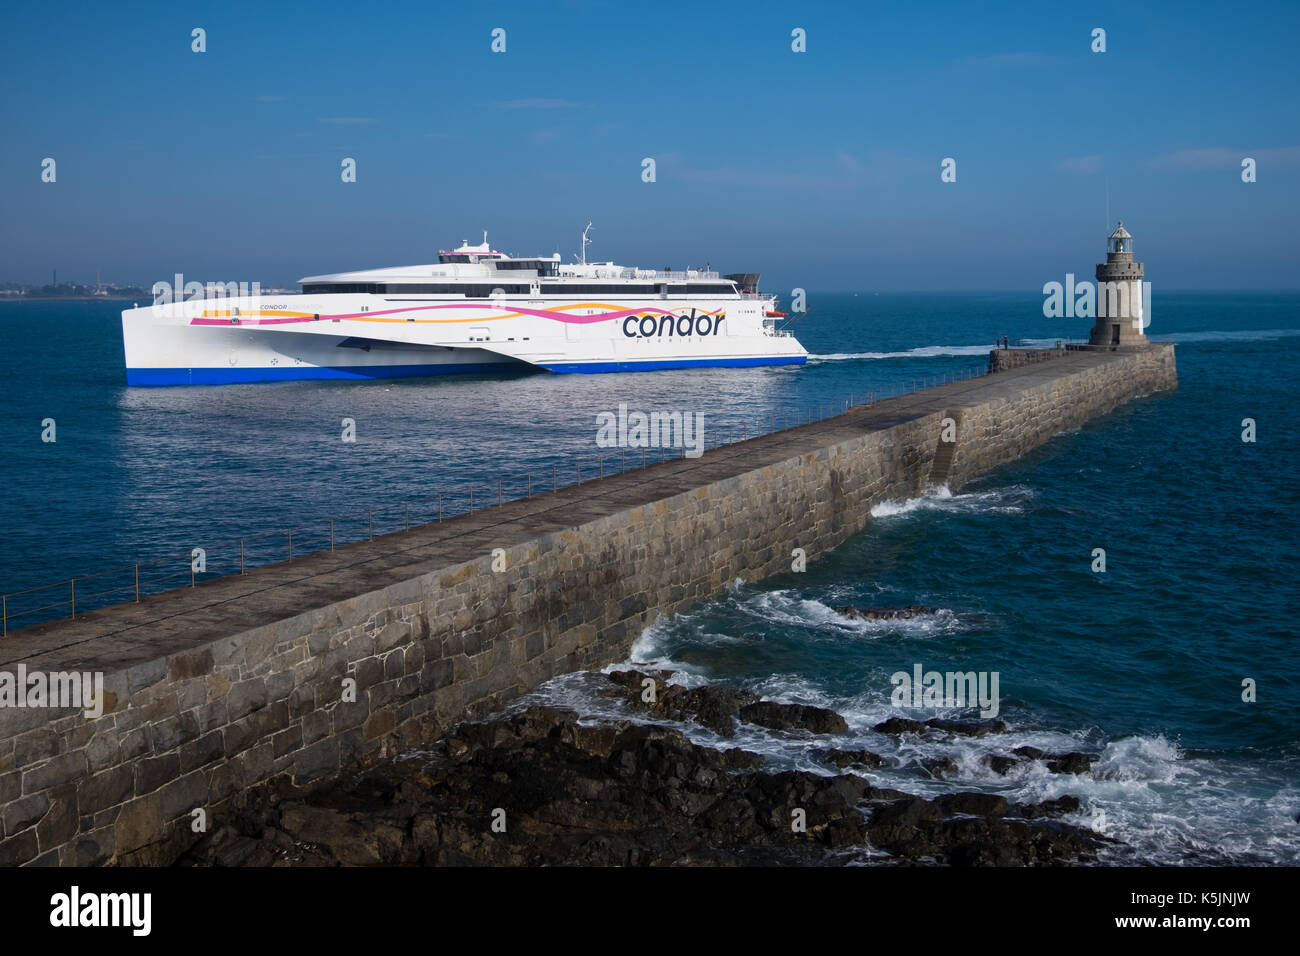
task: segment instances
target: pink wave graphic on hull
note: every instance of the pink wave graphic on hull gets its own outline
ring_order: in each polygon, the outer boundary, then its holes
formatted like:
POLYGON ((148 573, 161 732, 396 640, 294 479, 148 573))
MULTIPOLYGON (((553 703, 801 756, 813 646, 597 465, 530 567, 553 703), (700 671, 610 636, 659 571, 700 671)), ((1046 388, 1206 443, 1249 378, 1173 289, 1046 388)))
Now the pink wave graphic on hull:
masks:
MULTIPOLYGON (((484 309, 498 309, 509 314, 454 320, 440 320, 447 322, 469 322, 492 321, 516 315, 528 315, 568 324, 590 324, 614 320, 632 315, 652 314, 671 315, 669 311, 653 307, 612 311, 589 316, 575 316, 553 311, 490 305, 469 305, 457 303, 370 312, 249 319, 238 317, 240 325, 278 325, 331 320, 354 319, 366 320, 405 313, 449 309, 479 308, 484 309)), ((231 318, 199 318, 191 319, 191 325, 232 325, 231 318)), ((699 310, 699 315, 717 316, 721 310, 711 311, 699 310)))

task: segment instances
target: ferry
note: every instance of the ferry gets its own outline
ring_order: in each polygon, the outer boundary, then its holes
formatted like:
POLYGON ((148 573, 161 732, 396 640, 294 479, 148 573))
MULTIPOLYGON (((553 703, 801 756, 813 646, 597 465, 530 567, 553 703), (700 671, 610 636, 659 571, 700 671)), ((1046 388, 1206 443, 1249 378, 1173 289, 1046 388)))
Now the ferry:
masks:
POLYGON ((788 329, 775 297, 758 292, 758 273, 721 275, 707 269, 649 270, 587 260, 589 222, 576 261, 562 265, 559 255, 518 259, 492 249, 486 240, 439 253, 438 263, 312 276, 300 280, 301 292, 181 296, 152 304, 123 311, 122 320, 127 383, 133 386, 213 385, 307 379, 376 379, 456 373, 490 373, 536 369, 559 373, 625 372, 696 367, 731 367, 803 364, 808 354, 788 329))

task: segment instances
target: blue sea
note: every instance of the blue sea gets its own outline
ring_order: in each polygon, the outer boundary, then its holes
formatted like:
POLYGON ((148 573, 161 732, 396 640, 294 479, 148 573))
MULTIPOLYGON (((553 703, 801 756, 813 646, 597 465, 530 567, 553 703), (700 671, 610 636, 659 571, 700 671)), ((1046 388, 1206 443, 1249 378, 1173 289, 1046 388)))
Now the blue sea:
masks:
MULTIPOLYGON (((735 584, 726 594, 646 631, 632 658, 675 668, 687 682, 726 682, 778 699, 833 707, 849 719, 853 738, 836 746, 870 748, 890 764, 867 774, 879 785, 920 793, 978 789, 1029 802, 1072 793, 1084 804, 1070 819, 1118 840, 1106 862, 1296 864, 1300 859, 1300 668, 1295 648, 1300 527, 1296 478, 1300 428, 1294 377, 1300 352, 1300 293, 1166 293, 1153 301, 1151 338, 1178 344, 1179 390, 1139 400, 960 490, 881 505, 869 529, 801 574, 735 584), (925 741, 881 735, 870 728, 893 715, 891 673, 922 669, 998 672, 1005 734, 925 741), (1052 774, 1038 761, 997 776, 985 759, 1023 745, 1095 756, 1087 774, 1052 774), (914 604, 935 609, 910 620, 874 621, 843 617, 835 607, 914 604), (947 756, 957 770, 935 779, 922 764, 947 756), (1106 572, 1090 570, 1097 547, 1106 550, 1106 572), (1246 418, 1255 421, 1256 442, 1241 441, 1246 418), (1255 702, 1241 699, 1246 679, 1256 682, 1255 702)), ((4 495, 0 497, 0 591, 13 592, 75 577, 79 603, 130 597, 137 561, 147 589, 190 583, 190 549, 205 548, 209 575, 237 570, 240 538, 247 563, 285 558, 292 527, 296 552, 327 545, 329 516, 341 541, 433 518, 465 510, 473 486, 476 506, 622 467, 616 453, 597 458, 595 415, 616 409, 702 411, 713 440, 830 413, 851 397, 885 396, 930 380, 982 372, 996 337, 1044 345, 1087 335, 1087 319, 1046 319, 1036 294, 861 295, 810 295, 809 313, 792 326, 813 357, 806 366, 577 376, 531 375, 129 390, 124 385, 118 302, 2 303, 4 495), (341 441, 342 419, 356 420, 356 443, 341 441), (56 442, 41 441, 45 419, 54 419, 56 442)), ((807 740, 747 727, 729 745, 761 750, 776 765, 822 771, 807 740)), ((531 696, 597 713, 617 709, 590 675, 568 675, 531 696)), ((11 598, 10 611, 61 602, 67 584, 11 598)), ((701 742, 720 743, 705 730, 687 728, 701 742)))

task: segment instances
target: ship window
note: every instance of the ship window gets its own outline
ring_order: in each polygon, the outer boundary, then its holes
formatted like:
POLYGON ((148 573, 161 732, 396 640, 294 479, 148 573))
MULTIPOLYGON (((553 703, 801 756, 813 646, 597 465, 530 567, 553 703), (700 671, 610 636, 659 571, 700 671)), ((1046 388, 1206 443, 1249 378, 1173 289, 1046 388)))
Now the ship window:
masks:
POLYGON ((551 260, 514 260, 510 261, 497 261, 495 266, 498 271, 512 271, 525 270, 534 271, 543 276, 553 276, 558 275, 558 262, 551 260))
POLYGON ((541 287, 544 293, 563 295, 635 295, 644 296, 653 294, 655 286, 642 283, 638 284, 634 283, 601 284, 593 283, 563 283, 551 284, 547 283, 541 287))
POLYGON ((457 283, 414 283, 398 285, 389 284, 386 291, 390 294, 429 294, 462 295, 467 297, 484 298, 491 296, 494 290, 500 289, 504 294, 528 294, 529 286, 525 284, 503 284, 499 283, 485 284, 457 283))
POLYGON ((321 283, 303 285, 301 294, 383 294, 387 288, 384 284, 370 283, 321 283))
POLYGON ((735 293, 735 288, 728 284, 710 283, 691 283, 689 284, 674 284, 668 285, 667 290, 669 294, 678 295, 706 295, 724 294, 729 295, 735 293))

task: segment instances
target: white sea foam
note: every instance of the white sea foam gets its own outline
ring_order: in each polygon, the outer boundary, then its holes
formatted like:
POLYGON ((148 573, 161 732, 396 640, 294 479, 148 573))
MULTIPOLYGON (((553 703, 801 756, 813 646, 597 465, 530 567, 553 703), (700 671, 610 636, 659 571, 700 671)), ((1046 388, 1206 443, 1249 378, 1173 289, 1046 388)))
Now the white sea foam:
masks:
MULTIPOLYGON (((733 602, 735 609, 766 622, 807 629, 820 630, 830 634, 842 635, 846 632, 869 638, 891 635, 930 637, 966 630, 969 623, 951 609, 939 608, 908 617, 876 618, 856 617, 841 613, 819 599, 800 596, 796 591, 775 590, 757 593, 733 602)), ((870 606, 858 596, 846 593, 843 600, 851 606, 870 606)))
MULTIPOLYGON (((827 775, 845 772, 825 765, 815 753, 822 748, 867 749, 887 759, 886 767, 850 771, 868 779, 874 784, 928 797, 960 791, 995 792, 1016 803, 1037 803, 1068 795, 1079 798, 1082 808, 1062 819, 1121 841, 1100 854, 1103 863, 1295 863, 1300 860, 1300 837, 1293 819, 1300 793, 1283 780, 1264 779, 1227 761, 1187 757, 1174 742, 1162 736, 1133 735, 1101 743, 1095 729, 1069 731, 1020 726, 1014 715, 1004 714, 1009 730, 980 737, 878 733, 871 728, 901 711, 891 706, 885 689, 848 698, 831 695, 816 681, 796 673, 776 673, 744 686, 766 699, 828 707, 846 717, 849 733, 830 736, 778 732, 740 722, 734 737, 724 738, 693 723, 651 719, 622 695, 602 695, 610 686, 600 673, 577 673, 557 677, 519 699, 512 709, 540 703, 575 710, 586 720, 627 720, 675 727, 698 745, 719 748, 739 747, 763 755, 767 771, 796 769, 827 775), (1092 770, 1079 774, 1051 773, 1043 761, 1022 760, 1005 776, 992 771, 988 758, 1028 745, 1052 754, 1079 750, 1096 755, 1092 770), (941 778, 928 776, 923 763, 950 758, 957 769, 941 778)), ((936 716, 936 712, 901 712, 918 719, 936 716)), ((708 682, 701 674, 687 675, 691 684, 708 682)))
POLYGON ((1023 513, 1035 494, 1033 489, 1023 485, 1019 485, 979 492, 955 494, 946 486, 932 487, 922 496, 902 501, 892 500, 882 501, 871 509, 872 518, 890 518, 917 512, 934 511, 953 513, 972 513, 1017 514, 1023 513))
POLYGON ((810 355, 807 360, 811 363, 821 362, 910 358, 924 358, 948 356, 986 356, 996 346, 990 345, 967 345, 963 346, 941 345, 919 347, 902 351, 886 352, 836 353, 810 355))

